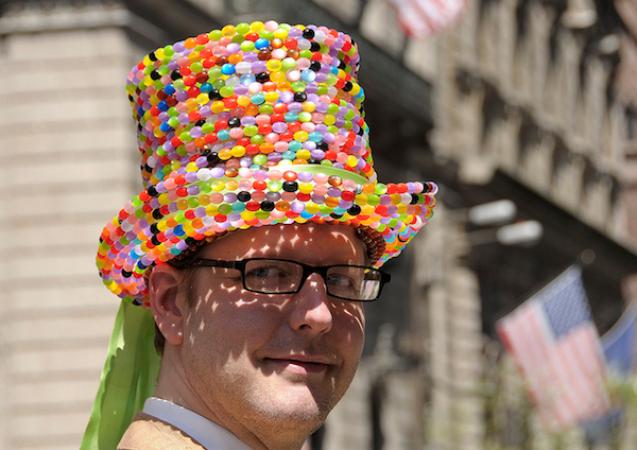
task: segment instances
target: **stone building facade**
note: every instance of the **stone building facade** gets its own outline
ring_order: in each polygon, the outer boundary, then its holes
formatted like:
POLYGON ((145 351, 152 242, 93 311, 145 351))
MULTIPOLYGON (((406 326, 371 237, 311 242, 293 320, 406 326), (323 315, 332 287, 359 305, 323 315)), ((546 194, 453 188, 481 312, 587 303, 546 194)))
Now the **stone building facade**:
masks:
MULTIPOLYGON (((351 32, 363 54, 362 82, 368 93, 367 111, 378 169, 386 181, 402 179, 433 179, 441 182, 440 206, 433 221, 401 260, 387 264, 396 279, 382 302, 369 311, 369 339, 359 373, 345 400, 334 411, 321 438, 324 449, 481 449, 503 441, 510 448, 553 449, 553 444, 533 421, 525 444, 510 414, 524 403, 517 377, 508 363, 493 367, 501 352, 494 340, 493 322, 583 253, 596 256, 584 275, 597 324, 602 332, 617 319, 623 306, 620 283, 637 269, 637 215, 637 93, 634 81, 637 65, 637 7, 629 0, 587 2, 592 23, 569 20, 582 2, 534 0, 473 0, 458 26, 434 39, 408 40, 396 25, 393 10, 385 0, 260 1, 178 0, 6 0, 0 3, 0 160, 0 249, 2 253, 0 330, 0 449, 55 449, 76 448, 88 417, 117 305, 98 280, 93 266, 97 235, 116 210, 139 189, 134 134, 124 90, 125 74, 141 55, 160 44, 211 29, 219 24, 266 17, 289 22, 321 23, 351 32), (517 203, 521 218, 542 221, 546 236, 532 248, 507 248, 493 242, 478 245, 471 239, 475 231, 463 218, 462 210, 501 197, 517 203), (485 379, 497 378, 502 395, 493 403, 485 398, 485 379)), ((569 449, 583 448, 580 435, 569 436, 569 449)))

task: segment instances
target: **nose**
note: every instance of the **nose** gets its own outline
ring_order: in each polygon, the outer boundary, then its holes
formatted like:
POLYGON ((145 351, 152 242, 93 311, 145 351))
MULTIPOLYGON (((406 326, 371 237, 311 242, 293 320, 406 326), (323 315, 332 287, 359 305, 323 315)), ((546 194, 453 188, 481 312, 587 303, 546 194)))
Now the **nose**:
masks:
POLYGON ((328 297, 324 279, 317 273, 312 273, 305 281, 299 292, 295 294, 292 300, 291 305, 292 310, 289 317, 291 327, 296 330, 314 334, 318 334, 327 332, 332 328, 333 322, 333 316, 328 297))

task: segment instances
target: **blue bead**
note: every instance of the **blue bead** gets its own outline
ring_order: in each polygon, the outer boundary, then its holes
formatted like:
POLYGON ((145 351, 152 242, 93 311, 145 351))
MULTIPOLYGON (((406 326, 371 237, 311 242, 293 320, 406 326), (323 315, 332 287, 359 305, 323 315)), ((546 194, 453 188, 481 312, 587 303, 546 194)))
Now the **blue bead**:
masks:
POLYGON ((235 66, 232 64, 226 63, 228 64, 224 64, 221 69, 222 73, 226 75, 231 75, 235 73, 235 66))
POLYGON ((291 141, 288 146, 288 149, 295 152, 301 149, 302 148, 302 144, 300 142, 296 141, 291 141))
POLYGON ((230 136, 228 131, 226 130, 220 130, 219 132, 218 130, 217 136, 219 140, 224 141, 230 139, 230 136))
POLYGON ((298 113, 291 112, 287 112, 284 116, 286 122, 293 122, 298 120, 298 113))
POLYGON ((211 92, 213 88, 211 84, 209 83, 203 83, 200 88, 200 92, 203 93, 209 93, 211 92))
POLYGON ((251 97, 251 103, 258 105, 262 104, 265 102, 265 98, 264 95, 259 93, 260 94, 256 94, 251 97))
POLYGON ((169 126, 167 122, 162 122, 162 123, 160 126, 160 130, 165 133, 166 133, 172 130, 172 127, 169 126))
POLYGON ((168 95, 173 95, 176 91, 173 85, 171 83, 164 88, 164 92, 168 95))
POLYGON ((169 109, 169 105, 164 101, 163 100, 159 102, 157 106, 160 111, 166 111, 169 109))
POLYGON ((270 41, 264 38, 260 38, 255 41, 255 48, 260 50, 264 48, 266 48, 270 46, 270 41))
POLYGON ((303 219, 308 219, 314 216, 313 215, 313 214, 306 211, 302 211, 304 212, 301 212, 300 217, 305 218, 303 219))
POLYGON ((180 224, 175 227, 173 231, 176 236, 182 236, 186 233, 185 232, 182 225, 180 224))

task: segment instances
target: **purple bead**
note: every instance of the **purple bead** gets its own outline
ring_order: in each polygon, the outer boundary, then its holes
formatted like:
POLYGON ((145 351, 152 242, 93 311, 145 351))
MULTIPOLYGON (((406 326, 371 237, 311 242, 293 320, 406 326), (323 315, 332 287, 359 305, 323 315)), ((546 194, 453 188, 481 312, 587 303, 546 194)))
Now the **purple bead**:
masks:
POLYGON ((202 132, 201 131, 201 127, 196 126, 191 129, 190 132, 191 137, 196 138, 201 137, 202 132))
POLYGON ((327 132, 324 135, 324 141, 328 143, 329 144, 333 143, 335 141, 335 137, 334 134, 327 132))
POLYGON ((303 182, 307 182, 312 181, 313 177, 313 176, 311 173, 307 172, 302 172, 298 174, 298 179, 303 182))
POLYGON ((327 112, 328 106, 326 103, 320 102, 319 102, 316 107, 316 111, 320 113, 324 113, 327 112))
POLYGON ((252 157, 246 156, 240 159, 240 166, 242 167, 249 168, 252 164, 252 157))
POLYGON ((224 202, 227 203, 234 203, 237 201, 237 197, 236 194, 232 193, 226 193, 224 196, 224 202))
POLYGON ((325 153, 324 151, 319 149, 315 149, 310 152, 312 159, 319 160, 320 160, 324 159, 325 155, 325 153))
POLYGON ((275 133, 280 134, 281 134, 287 131, 288 126, 287 125, 285 122, 277 122, 272 125, 272 129, 275 133))
POLYGON ((206 216, 206 208, 202 207, 199 207, 195 209, 195 216, 201 218, 206 216))
POLYGON ((301 103, 295 102, 288 104, 288 111, 292 112, 297 113, 302 111, 302 107, 301 103))
POLYGON ((303 212, 304 208, 304 204, 301 202, 297 201, 293 201, 290 206, 291 210, 295 212, 295 213, 299 213, 303 212))
POLYGON ((265 62, 258 60, 260 61, 255 61, 252 66, 252 73, 256 74, 261 72, 265 72, 267 68, 265 62))
POLYGON ((212 114, 209 106, 205 105, 206 106, 201 107, 200 111, 199 109, 200 114, 204 117, 208 117, 212 114))
POLYGON ((282 157, 282 154, 277 152, 273 152, 269 154, 268 155, 268 161, 277 162, 281 161, 282 157))
POLYGON ((322 196, 318 194, 312 194, 311 198, 314 203, 319 204, 323 204, 325 200, 326 199, 322 196))
POLYGON ((233 222, 239 221, 241 218, 241 217, 240 213, 232 213, 227 216, 228 220, 228 221, 233 222))
POLYGON ((288 91, 285 91, 281 92, 279 97, 279 101, 285 103, 291 103, 293 100, 293 96, 292 92, 288 91))
POLYGON ((211 169, 210 173, 213 178, 219 178, 225 175, 225 171, 224 168, 220 167, 216 167, 212 169, 211 169))
POLYGON ((241 118, 241 123, 243 126, 248 125, 254 125, 256 122, 256 118, 253 116, 245 116, 241 118))
POLYGON ((333 188, 329 188, 327 192, 328 196, 333 197, 340 197, 341 195, 341 191, 338 189, 331 187, 333 188))
POLYGON ((173 50, 178 53, 179 53, 183 52, 185 48, 184 49, 183 41, 176 42, 178 43, 173 44, 173 50))
POLYGON ((226 49, 228 54, 230 54, 237 53, 240 49, 240 45, 236 43, 231 43, 227 45, 226 49))
POLYGON ((303 148, 311 151, 312 150, 316 149, 316 143, 312 141, 309 140, 303 143, 303 148))
MULTIPOLYGON (((190 172, 186 174, 185 178, 188 183, 192 183, 197 181, 197 176, 196 172, 190 172)), ((191 195, 198 195, 199 193, 199 186, 195 185, 188 187, 188 193, 191 195)))
POLYGON ((269 201, 274 202, 278 202, 276 201, 280 200, 281 196, 278 192, 268 192, 266 195, 266 199, 269 201))

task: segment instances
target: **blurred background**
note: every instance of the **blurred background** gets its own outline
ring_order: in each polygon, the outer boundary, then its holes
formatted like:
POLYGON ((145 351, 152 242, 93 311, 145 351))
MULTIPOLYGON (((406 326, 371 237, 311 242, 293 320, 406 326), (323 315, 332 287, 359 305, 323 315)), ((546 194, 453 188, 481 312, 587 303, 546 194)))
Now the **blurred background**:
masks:
MULTIPOLYGON (((366 112, 380 181, 435 180, 441 185, 435 218, 402 258, 386 264, 394 279, 380 301, 368 308, 368 338, 359 373, 347 395, 313 441, 313 449, 367 449, 589 449, 581 429, 571 430, 556 437, 546 434, 530 407, 520 377, 496 338, 495 323, 572 263, 584 264, 583 279, 597 329, 602 335, 618 320, 627 304, 637 298, 637 224, 637 0, 468 0, 460 18, 446 29, 422 36, 409 30, 398 1, 371 0, 1 0, 0 13, 0 449, 77 449, 93 402, 118 301, 102 287, 93 262, 102 226, 141 188, 133 123, 123 84, 129 68, 155 47, 228 24, 258 20, 327 25, 352 34, 362 53, 360 80, 366 91, 366 112)), ((613 449, 637 450, 637 418, 629 416, 617 433, 613 449)))

